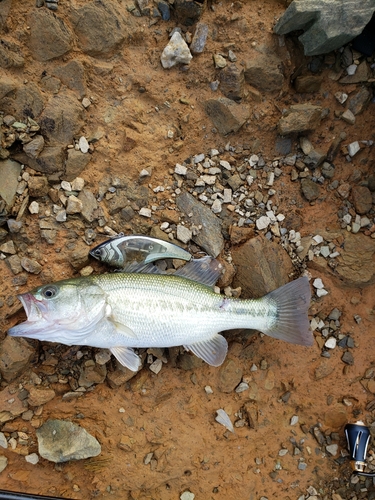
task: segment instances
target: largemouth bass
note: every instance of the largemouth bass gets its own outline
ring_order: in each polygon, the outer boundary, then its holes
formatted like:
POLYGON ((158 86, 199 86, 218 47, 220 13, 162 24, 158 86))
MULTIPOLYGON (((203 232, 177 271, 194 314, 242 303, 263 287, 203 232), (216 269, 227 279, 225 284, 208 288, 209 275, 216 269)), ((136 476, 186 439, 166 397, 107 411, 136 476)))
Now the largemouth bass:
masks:
POLYGON ((27 315, 27 321, 8 330, 10 336, 19 336, 71 345, 83 345, 109 349, 121 364, 134 371, 140 368, 140 359, 132 348, 183 346, 211 365, 218 366, 223 363, 227 352, 227 341, 219 332, 230 329, 241 328, 256 329, 272 337, 296 344, 308 346, 312 344, 313 338, 307 315, 311 296, 308 279, 303 277, 289 283, 259 299, 247 300, 228 298, 213 292, 212 285, 218 278, 217 272, 203 260, 191 262, 179 271, 181 275, 163 275, 143 273, 116 273, 69 279, 38 287, 19 296, 27 315), (198 271, 201 283, 193 281, 198 271))

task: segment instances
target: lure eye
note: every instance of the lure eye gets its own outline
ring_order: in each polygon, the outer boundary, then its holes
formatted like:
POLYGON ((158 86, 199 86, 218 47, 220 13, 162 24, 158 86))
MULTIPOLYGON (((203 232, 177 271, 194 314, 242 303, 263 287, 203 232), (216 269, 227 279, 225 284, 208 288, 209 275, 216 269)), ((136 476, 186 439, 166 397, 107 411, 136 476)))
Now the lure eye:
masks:
POLYGON ((58 292, 57 288, 54 286, 47 286, 42 290, 42 294, 46 299, 50 299, 56 296, 58 292))
POLYGON ((93 251, 94 255, 99 257, 101 254, 101 253, 100 249, 97 249, 93 251))

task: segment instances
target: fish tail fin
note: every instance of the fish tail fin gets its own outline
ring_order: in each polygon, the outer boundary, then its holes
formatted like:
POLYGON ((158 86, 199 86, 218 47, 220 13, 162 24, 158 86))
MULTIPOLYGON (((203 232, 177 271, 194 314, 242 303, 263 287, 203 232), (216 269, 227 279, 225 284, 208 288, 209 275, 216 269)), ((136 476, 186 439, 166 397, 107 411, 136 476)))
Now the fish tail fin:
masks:
POLYGON ((308 346, 313 345, 313 336, 308 317, 308 312, 311 296, 311 292, 309 282, 307 277, 301 277, 271 292, 264 297, 264 301, 271 301, 276 310, 276 318, 272 325, 264 333, 272 337, 283 340, 290 343, 308 346))

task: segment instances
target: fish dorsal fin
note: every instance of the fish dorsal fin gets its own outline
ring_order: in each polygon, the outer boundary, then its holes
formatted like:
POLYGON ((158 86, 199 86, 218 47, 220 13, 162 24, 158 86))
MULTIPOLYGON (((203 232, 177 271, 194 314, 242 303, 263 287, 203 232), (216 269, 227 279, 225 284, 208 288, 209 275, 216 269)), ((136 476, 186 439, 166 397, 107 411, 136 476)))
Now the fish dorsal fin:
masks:
POLYGON ((212 338, 208 340, 199 342, 189 345, 184 345, 184 347, 192 352, 197 356, 212 366, 220 366, 225 359, 227 353, 228 347, 227 341, 222 335, 218 334, 214 334, 212 338))
POLYGON ((136 372, 138 371, 141 365, 141 361, 139 356, 130 348, 119 346, 120 347, 114 347, 110 348, 111 352, 121 364, 126 367, 130 370, 136 372))
POLYGON ((208 286, 213 287, 221 275, 222 273, 222 265, 215 259, 209 256, 207 256, 200 259, 194 259, 186 264, 186 265, 178 269, 173 275, 186 278, 200 283, 208 286))
POLYGON ((156 266, 152 263, 145 264, 144 262, 140 263, 135 261, 131 261, 133 262, 128 263, 122 268, 118 270, 118 272, 125 273, 136 273, 157 274, 163 274, 163 272, 156 266))

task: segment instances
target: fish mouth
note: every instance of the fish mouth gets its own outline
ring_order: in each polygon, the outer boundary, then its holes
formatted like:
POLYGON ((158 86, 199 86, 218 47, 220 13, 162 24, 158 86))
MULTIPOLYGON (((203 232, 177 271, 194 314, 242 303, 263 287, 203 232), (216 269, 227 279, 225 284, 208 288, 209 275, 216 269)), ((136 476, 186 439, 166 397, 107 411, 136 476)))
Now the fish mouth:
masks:
POLYGON ((30 293, 27 293, 19 295, 18 297, 23 306, 27 316, 27 321, 19 324, 9 329, 8 332, 9 336, 18 337, 27 336, 31 338, 37 335, 43 326, 47 323, 43 316, 43 312, 47 312, 43 303, 39 301, 30 293))

